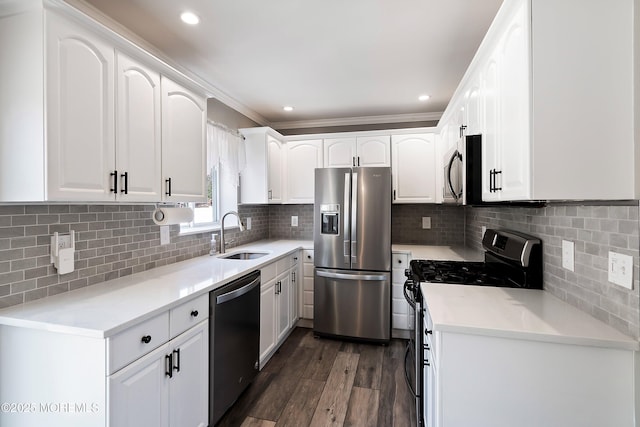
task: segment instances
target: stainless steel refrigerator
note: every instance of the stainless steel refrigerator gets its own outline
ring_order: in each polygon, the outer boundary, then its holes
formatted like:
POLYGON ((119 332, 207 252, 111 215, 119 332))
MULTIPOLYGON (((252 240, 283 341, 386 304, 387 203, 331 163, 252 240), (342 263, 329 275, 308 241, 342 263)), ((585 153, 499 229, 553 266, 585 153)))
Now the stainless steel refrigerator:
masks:
POLYGON ((364 167, 360 168, 324 168, 315 170, 314 239, 314 334, 319 335, 353 338, 382 342, 390 340, 391 327, 391 169, 384 167, 364 167))

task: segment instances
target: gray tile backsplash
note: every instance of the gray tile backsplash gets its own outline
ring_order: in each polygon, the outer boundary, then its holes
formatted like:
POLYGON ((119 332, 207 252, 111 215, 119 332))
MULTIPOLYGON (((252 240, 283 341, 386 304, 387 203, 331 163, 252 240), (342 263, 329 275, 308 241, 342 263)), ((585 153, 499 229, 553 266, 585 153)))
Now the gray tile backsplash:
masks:
POLYGON ((458 206, 417 204, 393 204, 392 209, 392 243, 399 244, 442 245, 447 246, 464 245, 465 217, 464 210, 458 206), (431 229, 422 229, 422 217, 431 217, 431 229))
MULTIPOLYGON (((562 299, 631 336, 640 337, 639 256, 639 206, 637 201, 626 205, 583 205, 554 203, 542 208, 510 207, 461 207, 442 205, 392 205, 392 241, 397 244, 462 245, 481 249, 481 226, 513 229, 539 236, 544 242, 544 288, 562 299), (634 258, 634 290, 629 290, 608 282, 607 263, 609 250, 630 255, 634 258), (575 273, 563 269, 561 262, 561 243, 563 239, 575 242, 575 273), (424 216, 431 218, 431 229, 421 229, 424 216)), ((42 298, 205 254, 209 251, 210 233, 179 236, 179 225, 171 226, 171 244, 160 246, 159 227, 150 219, 154 205, 39 205, 0 205, 0 308, 42 298), (76 230, 76 260, 74 273, 59 276, 49 261, 50 237, 55 231, 65 233, 76 230)), ((313 240, 313 205, 242 205, 237 209, 243 220, 251 216, 253 229, 240 233, 237 229, 226 232, 229 248, 264 238, 313 240), (291 216, 298 216, 298 227, 291 227, 291 216)))
POLYGON ((584 205, 553 203, 543 208, 508 207, 466 207, 466 245, 481 249, 481 226, 513 229, 540 237, 543 243, 544 288, 558 297, 633 337, 640 338, 640 301, 638 288, 639 256, 639 207, 637 200, 629 205, 584 205), (608 251, 634 256, 633 291, 608 282, 608 251), (575 242, 575 269, 574 273, 562 267, 562 239, 575 242))

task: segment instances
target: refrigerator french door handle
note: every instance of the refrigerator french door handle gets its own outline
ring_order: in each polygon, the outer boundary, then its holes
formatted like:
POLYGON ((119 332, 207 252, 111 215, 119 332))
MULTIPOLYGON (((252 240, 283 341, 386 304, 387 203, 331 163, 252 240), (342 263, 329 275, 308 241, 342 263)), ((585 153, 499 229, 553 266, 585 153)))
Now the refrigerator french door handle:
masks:
POLYGON ((322 277, 333 279, 357 280, 370 281, 384 281, 389 279, 388 275, 380 274, 354 274, 342 273, 327 271, 316 269, 317 276, 322 277))
POLYGON ((358 175, 357 171, 352 173, 351 192, 352 196, 351 197, 351 265, 352 269, 357 263, 358 255, 357 237, 358 203, 358 175))
POLYGON ((344 202, 342 216, 343 214, 343 235, 344 239, 343 246, 344 262, 345 266, 350 266, 350 232, 349 221, 350 203, 351 177, 351 173, 345 173, 344 186, 345 184, 344 193, 344 202))

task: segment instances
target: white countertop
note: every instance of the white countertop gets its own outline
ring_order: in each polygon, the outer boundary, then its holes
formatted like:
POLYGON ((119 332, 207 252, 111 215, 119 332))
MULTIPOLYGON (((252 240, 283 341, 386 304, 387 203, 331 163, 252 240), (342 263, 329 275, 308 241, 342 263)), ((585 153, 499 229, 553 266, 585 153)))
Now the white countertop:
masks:
POLYGON ((99 338, 109 337, 136 323, 154 316, 192 298, 210 291, 299 249, 313 249, 313 241, 259 241, 227 250, 227 253, 250 250, 269 254, 254 260, 227 260, 212 256, 203 256, 87 287, 40 300, 0 310, 0 325, 18 326, 99 338))
POLYGON ((433 331, 453 332, 560 343, 624 349, 637 351, 640 347, 638 341, 620 332, 580 310, 562 301, 548 292, 539 290, 503 288, 484 286, 437 284, 421 284, 421 289, 433 323, 433 331))
POLYGON ((392 244, 392 252, 400 252, 409 253, 412 259, 446 260, 455 261, 482 261, 484 254, 482 251, 467 248, 463 246, 444 246, 392 244))

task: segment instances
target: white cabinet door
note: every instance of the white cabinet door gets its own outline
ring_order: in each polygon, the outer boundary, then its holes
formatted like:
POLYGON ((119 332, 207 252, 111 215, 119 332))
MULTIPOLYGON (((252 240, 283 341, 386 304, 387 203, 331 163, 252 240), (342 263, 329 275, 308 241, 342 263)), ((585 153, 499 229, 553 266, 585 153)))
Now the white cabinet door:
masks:
POLYGON ((290 272, 286 272, 277 279, 276 297, 277 317, 277 342, 283 340, 289 331, 291 324, 291 289, 290 272))
POLYGON ((169 427, 169 383, 170 379, 167 373, 169 368, 166 357, 169 351, 169 343, 164 345, 108 377, 108 401, 109 411, 108 418, 110 427, 131 427, 148 426, 169 427))
POLYGON ((45 16, 46 26, 46 62, 47 166, 47 200, 114 201, 112 174, 115 170, 114 119, 114 49, 91 32, 78 25, 48 11, 45 16))
POLYGON ((289 313, 290 319, 289 323, 290 327, 293 327, 299 318, 299 314, 301 311, 301 304, 300 297, 301 293, 300 288, 302 279, 301 268, 302 251, 299 251, 296 256, 296 261, 292 267, 290 274, 290 283, 289 306, 290 308, 289 313))
POLYGON ((408 262, 409 255, 405 253, 392 253, 392 329, 409 330, 413 328, 413 318, 410 316, 412 312, 409 305, 404 296, 404 283, 406 279, 404 272, 408 266, 408 262))
POLYGON ((504 37, 500 45, 499 57, 500 95, 499 107, 501 136, 500 143, 501 159, 499 173, 496 180, 501 200, 509 200, 528 199, 530 192, 530 138, 529 125, 530 121, 529 72, 529 33, 528 15, 526 6, 527 2, 522 1, 517 9, 506 29, 504 37))
POLYGON ((260 298, 260 365, 262 367, 265 360, 276 345, 276 289, 275 285, 276 281, 275 279, 262 286, 260 298))
POLYGON ((482 134, 482 115, 481 102, 480 77, 481 76, 475 75, 469 85, 468 89, 465 93, 465 106, 464 113, 465 117, 464 124, 466 127, 465 135, 471 135, 482 134))
POLYGON ((491 170, 499 169, 498 160, 499 140, 499 110, 498 62, 497 53, 494 53, 487 61, 483 68, 481 76, 481 85, 483 94, 482 98, 484 114, 484 120, 482 138, 482 198, 486 201, 491 201, 498 200, 498 193, 492 190, 493 173, 489 174, 491 170))
POLYGON ((356 142, 356 148, 357 155, 356 166, 369 167, 391 167, 391 157, 390 136, 386 136, 357 137, 356 142))
POLYGON ((435 157, 435 134, 417 134, 413 135, 392 135, 392 159, 393 203, 435 203, 436 185, 435 172, 441 168, 436 168, 435 157))
POLYGON ((117 80, 116 165, 119 177, 118 196, 120 200, 135 202, 142 201, 161 201, 161 106, 160 75, 118 51, 116 56, 117 68, 117 80))
POLYGON ((162 171, 164 183, 163 196, 165 201, 187 202, 206 201, 205 171, 206 167, 206 145, 205 136, 206 114, 206 102, 204 98, 190 91, 163 76, 161 80, 162 98, 162 171))
POLYGON ((267 135, 268 167, 268 203, 282 203, 283 199, 282 189, 283 185, 282 175, 283 169, 283 144, 272 136, 267 135))
POLYGON ((356 138, 333 138, 324 140, 324 167, 351 167, 356 166, 356 159, 357 153, 356 142, 356 138))
POLYGON ((208 335, 209 326, 208 321, 204 321, 171 341, 171 349, 173 353, 173 376, 170 381, 170 426, 175 427, 204 427, 208 425, 208 379, 209 365, 208 348, 209 344, 208 335))
POLYGON ((315 168, 319 168, 323 167, 323 155, 322 140, 316 139, 317 140, 299 141, 290 141, 285 144, 287 154, 286 157, 286 162, 285 187, 286 203, 313 203, 315 190, 314 185, 315 168))

